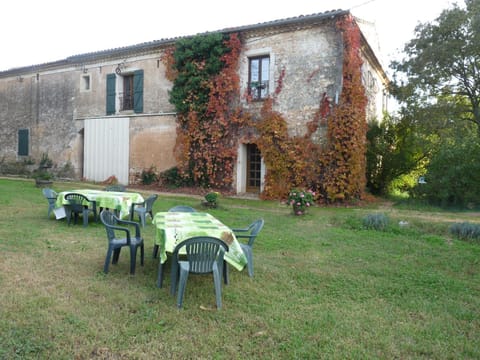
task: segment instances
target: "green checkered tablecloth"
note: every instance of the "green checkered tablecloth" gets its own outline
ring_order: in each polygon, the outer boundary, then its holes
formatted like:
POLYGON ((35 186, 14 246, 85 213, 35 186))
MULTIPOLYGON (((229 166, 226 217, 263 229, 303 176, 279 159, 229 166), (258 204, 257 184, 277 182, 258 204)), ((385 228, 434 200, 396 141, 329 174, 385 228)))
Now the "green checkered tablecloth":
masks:
POLYGON ((225 255, 225 260, 239 271, 241 271, 247 263, 246 257, 242 250, 240 245, 231 229, 210 214, 201 212, 159 212, 154 215, 153 223, 156 227, 155 240, 155 244, 159 246, 160 261, 163 263, 167 260, 167 253, 172 253, 176 245, 182 241, 195 236, 210 236, 218 238, 222 240, 229 246, 229 250, 225 255))
POLYGON ((141 203, 145 201, 139 193, 129 192, 113 192, 89 189, 80 189, 76 190, 66 191, 59 193, 57 198, 56 207, 59 208, 68 203, 64 198, 65 195, 69 193, 78 193, 84 195, 90 200, 96 202, 97 209, 102 208, 107 208, 118 212, 120 217, 123 218, 130 214, 132 203, 141 203))

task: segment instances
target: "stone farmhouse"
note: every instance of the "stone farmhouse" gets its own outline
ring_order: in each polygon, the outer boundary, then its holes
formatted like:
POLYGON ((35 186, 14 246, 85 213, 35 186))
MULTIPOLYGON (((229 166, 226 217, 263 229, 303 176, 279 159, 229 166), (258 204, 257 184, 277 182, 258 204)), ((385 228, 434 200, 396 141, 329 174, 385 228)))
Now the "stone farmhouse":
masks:
MULTIPOLYGON (((0 71, 0 160, 21 162, 28 158, 38 162, 45 153, 58 168, 68 164, 73 167, 76 178, 101 182, 114 174, 123 185, 134 182, 138 173, 153 166, 160 172, 175 166, 176 112, 169 100, 169 94, 172 84, 166 77, 166 69, 162 58, 167 48, 175 44, 176 39, 164 39, 125 47, 72 56, 59 61, 0 71)), ((342 90, 342 34, 335 28, 335 22, 339 17, 350 15, 349 11, 336 10, 328 12, 221 30, 220 33, 239 33, 243 40, 238 70, 242 94, 249 91, 255 100, 262 100, 274 91, 281 69, 286 69, 287 76, 283 79, 283 89, 274 106, 288 121, 289 136, 300 136, 306 132, 306 125, 318 109, 321 99, 326 97, 332 102, 337 102, 342 90)), ((362 81, 368 98, 367 119, 380 118, 386 109, 386 88, 388 79, 372 47, 362 32, 362 81)), ((268 171, 255 144, 240 143, 238 149, 233 190, 238 193, 262 191, 264 174, 268 171)), ((245 104, 252 111, 259 110, 254 105, 245 104)))

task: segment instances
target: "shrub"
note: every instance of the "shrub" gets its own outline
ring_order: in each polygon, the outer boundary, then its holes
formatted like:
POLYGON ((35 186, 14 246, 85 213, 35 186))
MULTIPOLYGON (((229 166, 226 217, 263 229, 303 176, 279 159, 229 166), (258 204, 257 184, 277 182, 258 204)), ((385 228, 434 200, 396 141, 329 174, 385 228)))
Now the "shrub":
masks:
POLYGON ((480 183, 478 174, 480 174, 480 145, 477 139, 470 139, 466 137, 453 142, 446 142, 436 154, 432 158, 427 168, 427 173, 425 177, 426 183, 417 185, 412 192, 413 196, 427 200, 431 204, 446 207, 472 208, 480 205, 480 183))
POLYGON ((177 167, 173 167, 161 173, 160 173, 159 177, 163 185, 170 187, 174 187, 174 188, 186 186, 190 186, 193 184, 193 180, 189 178, 186 178, 181 176, 177 167))
POLYGON ((208 192, 204 197, 206 201, 205 201, 202 203, 204 206, 212 208, 216 208, 218 205, 218 199, 220 195, 220 193, 218 192, 208 192))
POLYGON ((470 241, 480 241, 480 224, 475 224, 467 222, 461 223, 456 223, 450 226, 449 232, 453 235, 460 239, 470 241))
POLYGON ((381 213, 376 213, 374 214, 370 214, 366 215, 363 219, 363 224, 364 228, 369 229, 383 231, 388 227, 389 221, 388 217, 385 214, 381 213))
POLYGON ((156 168, 153 166, 146 170, 143 170, 141 174, 142 184, 147 185, 149 185, 153 183, 154 182, 158 181, 158 177, 156 173, 156 168))

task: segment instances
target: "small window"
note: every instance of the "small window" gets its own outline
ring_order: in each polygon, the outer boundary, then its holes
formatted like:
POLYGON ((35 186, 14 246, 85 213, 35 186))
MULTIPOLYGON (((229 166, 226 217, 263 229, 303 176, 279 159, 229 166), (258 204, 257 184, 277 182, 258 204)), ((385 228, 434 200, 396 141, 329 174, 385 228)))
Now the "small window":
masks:
POLYGON ((258 57, 253 57, 249 59, 249 76, 248 87, 250 96, 255 100, 261 100, 267 98, 269 94, 269 88, 270 60, 270 56, 260 56, 258 57))
POLYGON ((18 132, 18 155, 21 156, 29 156, 29 130, 27 129, 19 129, 18 132))
POLYGON ((81 80, 81 90, 84 91, 90 91, 91 87, 90 82, 90 75, 82 75, 81 80))

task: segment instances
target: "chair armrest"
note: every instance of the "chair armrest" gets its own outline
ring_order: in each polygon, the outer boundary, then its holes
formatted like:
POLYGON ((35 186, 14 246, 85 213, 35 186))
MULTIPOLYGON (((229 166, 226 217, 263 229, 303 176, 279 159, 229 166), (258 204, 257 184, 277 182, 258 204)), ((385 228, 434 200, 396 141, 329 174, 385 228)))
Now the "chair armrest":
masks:
POLYGON ((235 236, 237 239, 241 238, 250 239, 254 237, 253 235, 241 235, 241 234, 239 235, 235 234, 235 236))
POLYGON ((130 244, 131 239, 130 230, 128 228, 120 227, 121 226, 108 225, 104 224, 106 227, 112 229, 112 230, 123 231, 126 233, 127 243, 128 244, 130 244))
POLYGON ((232 228, 230 229, 234 232, 245 232, 249 231, 249 230, 248 226, 247 228, 232 228))
POLYGON ((135 227, 135 235, 137 238, 141 237, 140 228, 139 223, 135 222, 136 221, 124 220, 117 218, 117 223, 121 224, 130 225, 135 227))

